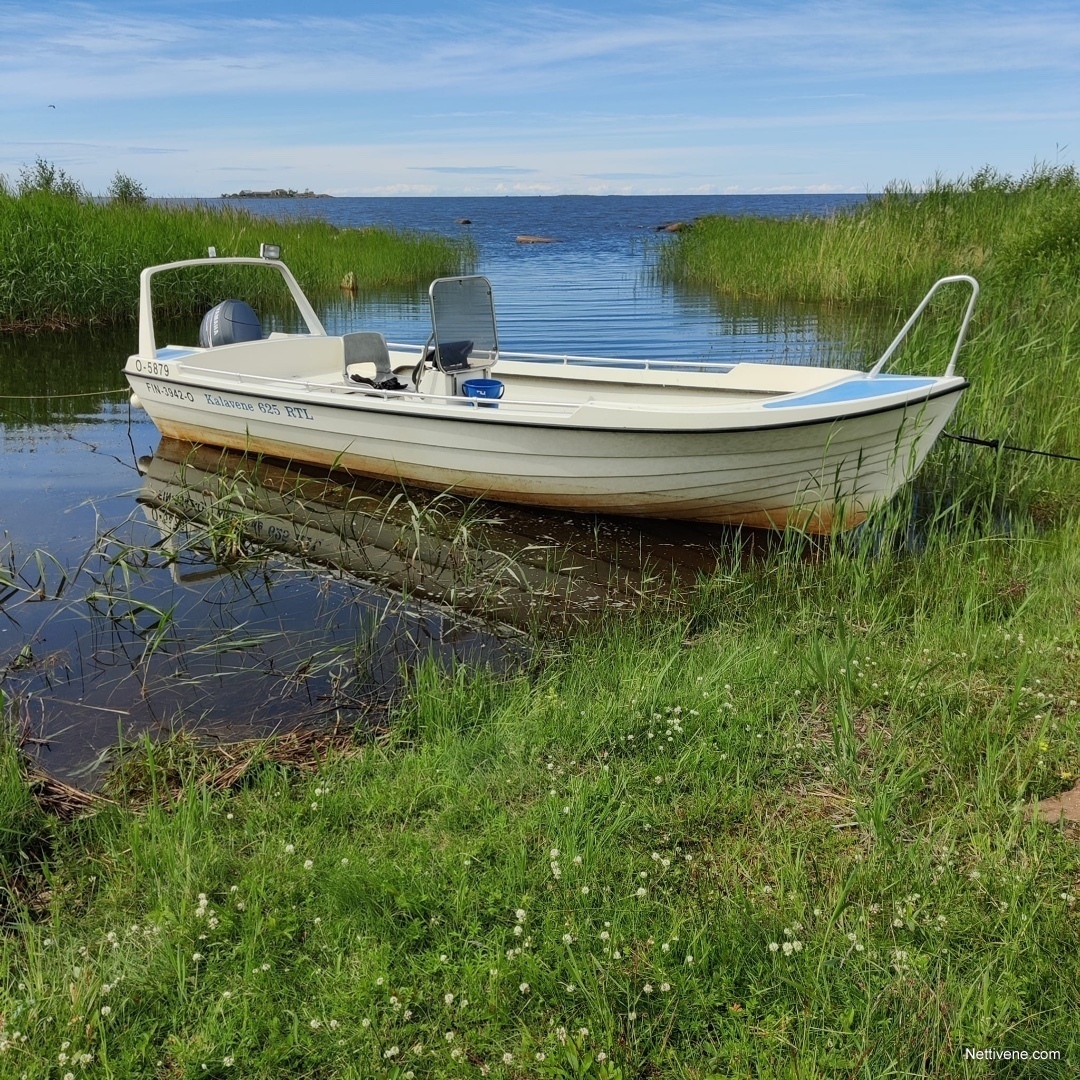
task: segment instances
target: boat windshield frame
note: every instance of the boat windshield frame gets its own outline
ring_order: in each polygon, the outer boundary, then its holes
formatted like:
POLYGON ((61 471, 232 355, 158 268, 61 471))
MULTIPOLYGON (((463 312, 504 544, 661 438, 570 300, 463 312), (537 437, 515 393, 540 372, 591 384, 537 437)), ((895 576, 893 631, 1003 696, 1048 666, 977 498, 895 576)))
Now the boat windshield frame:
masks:
POLYGON ((154 330, 152 296, 152 278, 162 271, 200 266, 243 265, 272 268, 281 275, 308 331, 311 336, 328 337, 326 331, 296 279, 287 266, 279 260, 261 257, 206 257, 202 258, 176 261, 145 268, 140 275, 139 348, 138 355, 146 359, 155 359, 157 355, 156 340, 154 330))
POLYGON ((458 373, 491 369, 499 359, 498 337, 493 295, 490 282, 484 275, 461 275, 434 279, 428 289, 431 310, 432 330, 427 347, 433 349, 431 357, 437 369, 444 373, 458 373))

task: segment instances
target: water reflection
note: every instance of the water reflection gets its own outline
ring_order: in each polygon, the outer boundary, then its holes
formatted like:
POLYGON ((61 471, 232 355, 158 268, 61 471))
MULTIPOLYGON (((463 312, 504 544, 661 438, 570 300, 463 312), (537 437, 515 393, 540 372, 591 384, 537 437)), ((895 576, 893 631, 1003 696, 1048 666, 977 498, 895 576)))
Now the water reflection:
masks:
POLYGON ((732 535, 728 530, 553 514, 430 494, 413 494, 381 484, 163 439, 155 453, 140 460, 139 509, 118 527, 104 531, 77 567, 7 547, 0 599, 0 686, 13 701, 30 749, 53 774, 93 782, 100 756, 122 736, 168 733, 179 722, 205 733, 239 737, 328 719, 356 721, 372 701, 384 700, 401 687, 404 674, 427 656, 442 664, 483 663, 504 667, 524 655, 525 641, 509 627, 568 625, 608 612, 628 609, 712 570, 732 535))
MULTIPOLYGON (((213 559, 226 563, 242 554, 269 549, 344 570, 403 592, 524 628, 539 620, 548 626, 588 619, 600 612, 632 607, 644 595, 667 591, 673 583, 692 584, 698 572, 714 569, 717 551, 727 538, 723 530, 661 522, 646 528, 637 523, 519 508, 442 494, 411 492, 387 484, 164 439, 153 456, 140 462, 146 474, 139 498, 152 522, 162 531, 164 549, 207 551, 213 559)), ((178 560, 173 571, 181 581, 185 570, 178 560)))

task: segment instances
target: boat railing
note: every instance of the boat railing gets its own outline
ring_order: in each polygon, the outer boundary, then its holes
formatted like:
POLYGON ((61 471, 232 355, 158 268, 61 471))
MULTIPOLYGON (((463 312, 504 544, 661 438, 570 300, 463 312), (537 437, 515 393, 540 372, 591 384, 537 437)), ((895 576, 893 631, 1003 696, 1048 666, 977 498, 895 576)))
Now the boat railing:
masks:
MULTIPOLYGON (((548 364, 614 367, 636 370, 678 370, 705 373, 728 373, 735 365, 728 362, 712 362, 704 360, 659 360, 644 358, 618 358, 571 354, 542 354, 526 352, 499 351, 499 360, 515 360, 536 361, 548 364)), ((388 348, 401 351, 421 351, 415 344, 388 343, 388 348)))
POLYGON ((219 257, 212 255, 204 258, 175 261, 146 268, 140 274, 139 338, 139 354, 142 358, 152 360, 156 358, 157 351, 154 327, 152 295, 152 278, 163 271, 203 266, 219 267, 224 265, 268 267, 280 274, 311 336, 327 337, 326 332, 312 306, 289 269, 275 254, 258 257, 219 257))
POLYGON ((944 374, 946 378, 954 374, 956 362, 971 320, 979 294, 979 286, 977 280, 968 275, 954 275, 941 278, 932 287, 877 362, 867 373, 871 377, 880 374, 921 316, 935 294, 944 285, 954 283, 965 283, 971 286, 971 296, 967 305, 952 354, 944 374))
MULTIPOLYGON (((217 377, 232 384, 253 387, 274 384, 289 388, 292 397, 298 389, 308 393, 324 393, 390 400, 407 400, 415 402, 430 402, 469 406, 475 409, 487 409, 492 407, 492 401, 461 396, 424 393, 414 390, 398 390, 306 380, 208 368, 199 365, 198 374, 217 377)), ((585 402, 561 403, 549 401, 514 400, 508 401, 504 399, 498 403, 500 407, 510 406, 514 409, 532 410, 569 415, 585 402)), ((215 389, 227 390, 228 386, 215 389)))

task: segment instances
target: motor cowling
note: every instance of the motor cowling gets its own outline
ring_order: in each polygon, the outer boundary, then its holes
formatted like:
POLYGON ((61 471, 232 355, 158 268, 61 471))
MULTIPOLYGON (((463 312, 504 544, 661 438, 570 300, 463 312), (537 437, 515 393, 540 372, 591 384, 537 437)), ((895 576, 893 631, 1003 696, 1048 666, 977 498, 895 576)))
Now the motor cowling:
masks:
POLYGON ((206 348, 262 339, 263 334, 261 324, 257 315, 250 305, 241 300, 228 299, 218 304, 207 312, 202 321, 199 334, 199 343, 201 347, 206 348))

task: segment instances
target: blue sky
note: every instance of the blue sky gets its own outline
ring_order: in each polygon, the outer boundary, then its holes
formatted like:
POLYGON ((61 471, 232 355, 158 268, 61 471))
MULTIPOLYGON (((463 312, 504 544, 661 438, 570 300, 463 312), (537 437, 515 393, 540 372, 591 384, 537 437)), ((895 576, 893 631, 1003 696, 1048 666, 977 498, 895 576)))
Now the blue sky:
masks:
POLYGON ((1072 162, 1080 151, 1080 3, 860 3, 842 2, 717 4, 659 0, 585 3, 309 2, 218 0, 29 3, 0 1, 0 172, 12 178, 39 155, 55 162, 96 192, 119 170, 136 178, 154 195, 212 196, 242 188, 295 187, 346 195, 797 192, 878 190, 893 178, 919 183, 939 172, 951 178, 988 163, 1017 174, 1037 161, 1072 162))

